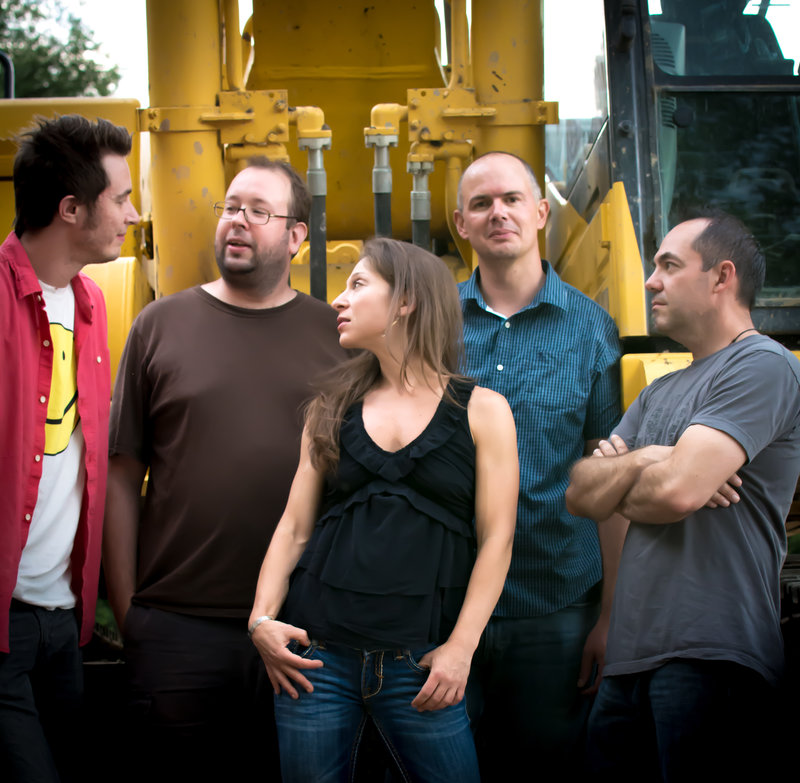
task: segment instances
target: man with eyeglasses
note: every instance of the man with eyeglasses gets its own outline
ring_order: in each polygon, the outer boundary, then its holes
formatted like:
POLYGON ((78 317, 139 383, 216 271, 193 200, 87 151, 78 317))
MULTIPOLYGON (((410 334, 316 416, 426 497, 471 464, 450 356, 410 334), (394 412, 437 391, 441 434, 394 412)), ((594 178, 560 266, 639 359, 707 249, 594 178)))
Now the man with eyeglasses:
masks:
POLYGON ((223 201, 213 206, 219 219, 214 246, 220 278, 152 303, 135 320, 123 355, 112 402, 109 481, 103 561, 111 603, 124 639, 131 684, 132 708, 143 766, 158 778, 244 780, 257 770, 261 780, 279 779, 272 716, 272 694, 262 662, 245 631, 261 562, 285 503, 299 455, 303 403, 311 396, 313 379, 345 357, 338 343, 335 312, 327 305, 289 287, 289 262, 306 236, 310 195, 300 176, 287 164, 258 157, 234 178, 223 201), (150 470, 143 510, 138 502, 146 470, 150 470))

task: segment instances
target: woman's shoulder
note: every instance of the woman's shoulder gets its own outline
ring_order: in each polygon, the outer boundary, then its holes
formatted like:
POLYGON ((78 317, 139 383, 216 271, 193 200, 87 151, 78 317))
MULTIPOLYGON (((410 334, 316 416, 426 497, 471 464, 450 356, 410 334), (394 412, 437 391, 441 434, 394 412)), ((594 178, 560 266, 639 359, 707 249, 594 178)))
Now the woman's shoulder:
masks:
POLYGON ((489 453, 511 453, 516 447, 516 427, 511 409, 505 397, 497 392, 484 387, 476 386, 473 391, 467 410, 469 425, 476 448, 483 450, 488 448, 489 453))
POLYGON ((475 385, 470 396, 469 408, 474 409, 476 413, 489 415, 494 414, 503 413, 507 411, 510 413, 510 407, 505 397, 499 393, 486 387, 475 385))

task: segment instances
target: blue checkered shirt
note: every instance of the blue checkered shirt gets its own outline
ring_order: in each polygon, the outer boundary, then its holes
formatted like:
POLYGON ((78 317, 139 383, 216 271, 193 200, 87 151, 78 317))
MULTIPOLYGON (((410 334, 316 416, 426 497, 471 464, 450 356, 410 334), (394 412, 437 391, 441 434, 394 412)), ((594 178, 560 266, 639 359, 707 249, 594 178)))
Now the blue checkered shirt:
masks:
POLYGON ((531 304, 507 319, 489 309, 479 289, 479 270, 458 287, 463 309, 467 373, 483 386, 496 390, 508 400, 516 422, 520 463, 520 494, 512 563, 495 616, 530 617, 552 613, 572 603, 603 577, 596 524, 567 513, 564 497, 571 467, 583 454, 586 440, 608 436, 621 416, 618 363, 620 350, 617 328, 609 315, 598 305, 567 283, 563 283, 545 260, 546 281, 531 304))

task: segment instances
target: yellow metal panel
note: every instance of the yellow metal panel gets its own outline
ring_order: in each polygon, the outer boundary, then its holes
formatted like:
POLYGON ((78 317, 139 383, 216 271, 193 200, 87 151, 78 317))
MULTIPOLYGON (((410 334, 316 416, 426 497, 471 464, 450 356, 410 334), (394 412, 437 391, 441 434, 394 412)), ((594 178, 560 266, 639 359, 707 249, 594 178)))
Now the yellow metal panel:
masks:
POLYGON ((4 240, 7 235, 13 230, 13 224, 15 216, 13 182, 9 179, 7 180, 0 180, 0 241, 4 240))
MULTIPOLYGON (((246 89, 255 90, 287 89, 290 106, 319 106, 324 112, 325 120, 333 132, 333 147, 324 157, 328 185, 327 230, 329 240, 346 240, 369 236, 374 232, 373 201, 371 186, 373 151, 364 146, 364 127, 368 125, 371 107, 381 103, 405 104, 409 88, 443 86, 443 79, 435 58, 439 28, 433 0, 401 0, 364 3, 359 0, 337 0, 336 4, 299 0, 289 3, 254 0, 254 58, 246 89)), ((405 169, 405 151, 393 150, 390 154, 393 176, 392 219, 394 236, 410 239, 410 194, 412 179, 405 169)), ((429 181, 433 195, 431 235, 447 236, 444 202, 444 169, 439 165, 429 181)), ((308 168, 307 155, 292 143, 287 146, 293 165, 303 173, 308 168)))
POLYGON ((548 253, 551 261, 563 279, 606 308, 617 324, 621 336, 647 335, 647 321, 643 269, 623 184, 619 182, 613 185, 588 226, 570 204, 563 199, 552 188, 547 192, 552 208, 547 234, 548 253))
POLYGON ((101 287, 105 298, 108 317, 109 343, 112 379, 112 388, 126 339, 132 323, 138 313, 153 298, 153 292, 148 284, 140 262, 135 257, 122 257, 114 261, 103 264, 94 264, 84 267, 83 271, 101 287))
POLYGON ((686 367, 692 363, 692 353, 680 353, 662 352, 663 353, 627 354, 621 358, 621 375, 623 398, 623 409, 626 410, 642 390, 656 378, 686 367))
MULTIPOLYGON (((347 278, 360 257, 363 247, 363 241, 332 241, 326 243, 327 271, 327 301, 330 302, 344 290, 347 278)), ((293 288, 308 293, 310 289, 310 275, 309 271, 310 253, 310 244, 306 241, 301 246, 298 252, 292 260, 290 271, 290 283, 293 288)))

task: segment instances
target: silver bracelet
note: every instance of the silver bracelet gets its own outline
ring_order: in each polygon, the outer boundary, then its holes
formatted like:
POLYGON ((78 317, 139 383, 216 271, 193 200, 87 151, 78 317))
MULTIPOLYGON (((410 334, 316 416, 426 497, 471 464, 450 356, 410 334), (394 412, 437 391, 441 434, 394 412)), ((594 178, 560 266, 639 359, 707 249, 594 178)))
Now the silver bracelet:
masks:
POLYGON ((247 630, 248 637, 252 639, 253 634, 259 625, 266 621, 270 621, 274 620, 274 617, 268 615, 264 615, 256 618, 250 625, 247 630))

